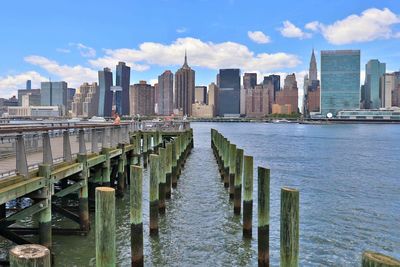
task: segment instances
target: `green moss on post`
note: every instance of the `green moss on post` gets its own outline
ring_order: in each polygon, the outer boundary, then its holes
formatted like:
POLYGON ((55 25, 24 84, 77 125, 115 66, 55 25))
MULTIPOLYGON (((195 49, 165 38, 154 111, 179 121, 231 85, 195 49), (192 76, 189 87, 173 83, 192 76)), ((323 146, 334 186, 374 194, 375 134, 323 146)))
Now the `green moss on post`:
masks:
POLYGON ((253 156, 244 156, 244 171, 243 182, 244 186, 243 207, 243 236, 247 238, 252 238, 252 220, 253 198, 252 196, 253 192, 253 156))
POLYGON ((230 199, 233 199, 234 197, 234 184, 236 173, 236 157, 237 149, 235 144, 230 144, 229 149, 229 156, 230 154, 229 161, 229 195, 230 199))
POLYGON ((39 213, 39 243, 47 248, 51 249, 52 245, 52 226, 51 219, 52 221, 51 200, 51 183, 50 179, 51 173, 51 165, 45 164, 39 166, 39 176, 46 177, 46 186, 42 189, 42 196, 47 198, 48 203, 48 207, 39 213))
POLYGON ((10 267, 34 267, 38 266, 43 267, 51 267, 51 257, 50 250, 44 246, 36 244, 26 244, 24 245, 20 245, 13 247, 10 251, 9 255, 10 267))
POLYGON ((131 262, 131 266, 143 266, 143 229, 142 206, 142 198, 143 174, 143 169, 139 166, 130 166, 130 174, 131 172, 130 181, 130 212, 131 234, 131 256, 132 254, 131 262))
POLYGON ((77 159, 78 157, 78 162, 80 162, 83 164, 82 177, 83 180, 79 182, 84 184, 84 186, 80 188, 79 195, 79 210, 80 226, 81 230, 85 231, 89 231, 90 227, 89 213, 88 192, 88 180, 90 172, 89 168, 87 166, 87 155, 85 154, 78 154, 77 159))
POLYGON ((115 189, 108 187, 97 187, 95 193, 96 213, 95 211, 96 243, 96 266, 101 267, 116 266, 116 246, 115 229, 116 231, 115 222, 115 189))
POLYGON ((159 156, 151 153, 150 158, 150 212, 150 225, 149 223, 150 231, 150 235, 158 235, 158 222, 159 202, 159 166, 159 156))
POLYGON ((365 251, 362 256, 362 267, 400 267, 400 261, 394 258, 387 256, 383 254, 371 251, 365 251))
POLYGON ((167 143, 166 146, 166 150, 167 154, 166 159, 166 199, 170 199, 171 197, 172 179, 172 145, 171 143, 167 143))
POLYGON ((242 192, 243 162, 243 156, 244 152, 243 149, 237 149, 236 154, 236 173, 234 181, 234 214, 239 215, 240 215, 241 211, 241 196, 242 192))
POLYGON ((225 156, 224 163, 224 186, 225 188, 229 188, 229 177, 230 169, 229 171, 230 159, 230 143, 226 138, 226 143, 224 149, 225 156))
POLYGON ((269 233, 270 211, 270 170, 262 167, 258 167, 258 266, 269 266, 269 233))
POLYGON ((282 267, 292 267, 299 266, 299 199, 299 191, 295 189, 285 187, 281 189, 281 211, 280 234, 280 261, 282 267))
POLYGON ((172 188, 176 188, 177 186, 177 146, 176 139, 172 141, 172 171, 171 176, 172 184, 172 188))
POLYGON ((160 214, 164 214, 165 213, 166 205, 165 201, 166 197, 166 177, 165 173, 166 167, 166 149, 164 148, 159 148, 159 166, 158 164, 159 170, 159 210, 160 214))

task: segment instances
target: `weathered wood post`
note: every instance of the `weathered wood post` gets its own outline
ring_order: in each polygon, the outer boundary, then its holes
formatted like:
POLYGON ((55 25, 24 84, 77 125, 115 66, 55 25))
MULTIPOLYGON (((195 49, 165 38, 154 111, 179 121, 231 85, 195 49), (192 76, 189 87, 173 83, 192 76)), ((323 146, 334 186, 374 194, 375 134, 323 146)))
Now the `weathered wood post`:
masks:
POLYGON ((85 231, 89 231, 90 227, 89 214, 88 191, 88 180, 90 172, 90 171, 87 164, 87 155, 85 154, 78 154, 77 158, 78 162, 82 163, 83 167, 81 174, 82 181, 78 181, 83 184, 79 191, 79 210, 80 226, 81 230, 85 231))
POLYGON ((236 173, 234 183, 234 214, 239 215, 240 215, 241 211, 241 197, 242 191, 243 163, 243 156, 244 152, 243 149, 237 149, 236 156, 236 173))
POLYGON ((158 235, 158 219, 159 205, 158 201, 159 195, 159 160, 159 156, 151 153, 150 158, 150 212, 150 235, 158 235))
POLYGON ((160 149, 159 147, 159 166, 158 164, 159 170, 159 210, 160 214, 164 214, 166 205, 165 201, 166 197, 166 177, 165 172, 166 166, 166 149, 161 147, 160 149))
POLYGON ((97 187, 95 192, 95 202, 96 210, 95 214, 96 242, 96 266, 101 267, 116 266, 116 246, 115 229, 116 231, 115 222, 115 189, 108 187, 97 187))
POLYGON ((234 198, 234 184, 236 173, 236 157, 237 149, 235 144, 230 144, 229 149, 229 156, 230 154, 229 161, 229 198, 232 199, 234 198))
POLYGON ((131 234, 131 266, 143 266, 143 230, 142 207, 142 202, 143 170, 140 166, 130 166, 131 173, 130 178, 130 212, 131 234))
POLYGON ((148 160, 148 156, 147 151, 148 153, 147 147, 148 149, 147 140, 148 142, 147 133, 143 133, 142 135, 143 139, 143 151, 142 149, 143 157, 143 164, 144 168, 147 168, 148 160))
POLYGON ((383 254, 371 251, 365 251, 362 255, 362 267, 400 267, 400 261, 396 259, 383 254))
POLYGON ((10 251, 9 255, 10 267, 34 267, 38 266, 43 267, 51 267, 51 257, 50 250, 44 246, 36 244, 26 244, 24 245, 20 245, 13 247, 10 251))
POLYGON ((171 197, 172 178, 172 144, 167 142, 166 147, 167 154, 166 159, 167 160, 166 167, 166 199, 170 199, 171 197))
POLYGON ((244 183, 243 181, 244 186, 243 207, 243 236, 247 238, 252 238, 252 220, 253 198, 252 196, 253 192, 253 156, 244 156, 244 177, 243 175, 244 183))
POLYGON ((52 185, 50 180, 51 176, 51 166, 46 164, 42 164, 44 165, 39 165, 39 176, 46 177, 46 186, 40 190, 39 194, 41 198, 46 198, 48 202, 48 206, 39 213, 39 243, 47 248, 51 249, 52 245, 52 224, 51 222, 52 218, 51 203, 52 189, 52 185))
POLYGON ((224 186, 225 188, 229 188, 229 177, 230 169, 229 171, 230 159, 230 142, 226 139, 224 150, 225 155, 224 162, 224 176, 223 180, 224 182, 224 186))
POLYGON ((295 189, 285 187, 281 189, 281 210, 280 233, 280 262, 282 267, 290 267, 299 266, 299 200, 299 191, 295 189))
POLYGON ((258 266, 269 266, 269 231, 270 209, 270 170, 262 167, 258 167, 258 266))
POLYGON ((127 161, 127 157, 125 151, 125 144, 121 143, 117 145, 122 151, 122 153, 118 159, 118 165, 117 170, 118 168, 117 181, 117 190, 116 195, 119 197, 123 197, 124 192, 125 188, 126 178, 126 170, 125 166, 127 161))

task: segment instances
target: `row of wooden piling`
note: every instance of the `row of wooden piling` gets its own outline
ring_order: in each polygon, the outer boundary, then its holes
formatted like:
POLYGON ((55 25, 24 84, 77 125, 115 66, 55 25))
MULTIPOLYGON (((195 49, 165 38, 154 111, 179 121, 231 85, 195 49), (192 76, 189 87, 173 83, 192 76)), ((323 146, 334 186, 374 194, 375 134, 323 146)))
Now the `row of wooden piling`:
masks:
MULTIPOLYGON (((163 142, 163 144, 153 151, 146 151, 150 164, 150 196, 149 201, 150 219, 149 224, 150 236, 158 235, 158 228, 159 214, 164 214, 166 211, 166 199, 171 199, 172 188, 176 188, 178 180, 185 162, 193 146, 193 131, 190 129, 168 142, 163 142)), ((143 266, 144 262, 143 249, 143 218, 142 214, 143 202, 143 168, 138 165, 130 165, 130 213, 131 235, 131 266, 143 266)), ((100 206, 103 201, 97 201, 102 198, 107 199, 107 194, 110 188, 96 188, 96 265, 97 266, 115 266, 116 262, 115 250, 115 213, 112 218, 114 222, 97 224, 97 220, 110 220, 109 216, 104 216, 98 219, 97 217, 105 213, 97 210, 97 208, 107 210, 108 206, 100 206), (109 238, 114 239, 111 243, 109 238), (108 234, 104 234, 107 230, 108 234)), ((143 158, 144 162, 148 159, 143 158)))
MULTIPOLYGON (((211 145, 213 152, 218 164, 220 174, 225 187, 229 189, 229 195, 233 202, 235 215, 240 215, 241 207, 241 202, 243 205, 243 237, 248 238, 252 238, 253 182, 253 156, 244 155, 244 151, 231 142, 215 129, 211 129, 211 145), (241 200, 243 190, 243 203, 241 200)), ((280 266, 285 267, 290 267, 299 266, 299 191, 293 188, 281 187, 280 224, 280 266)), ((258 181, 257 193, 258 199, 258 266, 269 266, 270 262, 269 248, 270 202, 270 170, 262 167, 257 167, 258 181)), ((400 266, 400 261, 379 253, 368 251, 363 253, 362 258, 362 267, 378 267, 400 266)))

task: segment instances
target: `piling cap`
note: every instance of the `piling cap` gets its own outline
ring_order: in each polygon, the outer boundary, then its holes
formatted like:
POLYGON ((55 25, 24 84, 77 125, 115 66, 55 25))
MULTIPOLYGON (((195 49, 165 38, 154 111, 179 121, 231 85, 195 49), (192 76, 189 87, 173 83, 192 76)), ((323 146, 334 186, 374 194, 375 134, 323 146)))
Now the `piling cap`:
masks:
POLYGON ((20 245, 13 247, 10 251, 10 253, 18 257, 18 258, 31 259, 37 259, 42 258, 50 254, 50 250, 47 248, 41 245, 35 244, 26 244, 24 245, 20 245))
POLYGON ((115 189, 110 187, 96 187, 96 191, 110 192, 115 191, 115 189))

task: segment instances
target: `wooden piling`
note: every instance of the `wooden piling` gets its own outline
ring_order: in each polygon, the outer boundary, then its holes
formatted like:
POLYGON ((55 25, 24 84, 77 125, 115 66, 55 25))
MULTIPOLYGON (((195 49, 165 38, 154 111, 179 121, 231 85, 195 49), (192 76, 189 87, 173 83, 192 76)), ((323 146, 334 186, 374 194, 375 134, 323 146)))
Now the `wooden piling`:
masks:
POLYGON ((229 171, 230 159, 230 143, 226 138, 226 143, 224 149, 225 156, 224 163, 224 176, 223 180, 224 182, 224 186, 225 188, 229 188, 229 177, 230 169, 229 171))
POLYGON ((252 196, 253 192, 253 156, 244 156, 244 171, 243 182, 244 186, 243 207, 243 236, 247 238, 252 238, 252 220, 253 198, 252 196))
POLYGON ((148 160, 147 147, 148 149, 147 140, 148 142, 147 134, 145 133, 143 133, 143 151, 142 149, 143 153, 143 164, 144 168, 147 168, 148 160))
POLYGON ((39 165, 39 176, 46 177, 46 186, 41 190, 41 194, 43 198, 47 198, 48 203, 48 207, 43 210, 39 213, 39 243, 47 248, 51 249, 52 245, 52 226, 51 221, 52 217, 51 204, 51 183, 50 179, 51 173, 51 166, 47 164, 42 164, 44 165, 39 165))
POLYGON ((172 179, 172 145, 171 143, 167 143, 166 146, 166 153, 167 151, 166 160, 166 199, 170 199, 171 197, 172 179))
POLYGON ((159 195, 159 183, 158 179, 159 173, 159 156, 151 153, 150 158, 150 226, 150 235, 158 235, 158 219, 159 205, 158 201, 159 195))
POLYGON ((269 232, 270 210, 270 170, 262 167, 258 167, 258 266, 269 266, 269 232))
POLYGON ((235 144, 230 144, 229 149, 229 156, 230 154, 229 161, 229 198, 232 199, 234 198, 234 193, 235 187, 234 189, 234 184, 236 173, 236 159, 237 149, 235 144))
POLYGON ((243 156, 244 152, 243 149, 237 149, 236 156, 236 173, 234 183, 234 214, 236 215, 240 215, 241 211, 241 204, 242 184, 242 180, 243 174, 242 176, 243 170, 243 156))
POLYGON ((96 242, 96 267, 116 266, 116 246, 115 229, 116 231, 115 222, 115 189, 108 187, 97 187, 95 193, 95 202, 96 210, 95 214, 96 242))
POLYGON ((143 169, 139 166, 130 166, 130 212, 131 234, 131 266, 143 266, 144 263, 143 258, 143 229, 142 206, 142 196, 143 174, 143 169))
POLYGON ((85 231, 89 231, 90 227, 89 212, 88 191, 88 183, 89 173, 90 171, 87 166, 87 155, 85 154, 78 154, 77 158, 79 163, 80 161, 83 165, 83 169, 81 175, 82 181, 79 181, 84 185, 80 188, 79 193, 79 210, 80 226, 81 230, 85 231))
POLYGON ((362 267, 400 267, 400 261, 396 259, 383 254, 371 251, 365 251, 362 255, 362 267))
POLYGON ((10 251, 9 255, 10 267, 34 267, 38 266, 43 267, 51 267, 51 257, 50 250, 44 246, 36 244, 26 244, 24 245, 20 245, 13 247, 10 251))
POLYGON ((172 145, 172 171, 171 176, 172 184, 172 188, 176 188, 177 186, 177 145, 176 140, 173 140, 172 145))
POLYGON ((280 233, 280 261, 282 267, 290 267, 299 266, 299 201, 299 191, 295 189, 285 187, 281 189, 281 210, 280 233))
POLYGON ((160 214, 164 214, 165 213, 166 205, 165 201, 166 197, 166 177, 165 172, 166 166, 166 149, 164 148, 159 148, 159 166, 158 164, 159 170, 159 210, 160 214))

